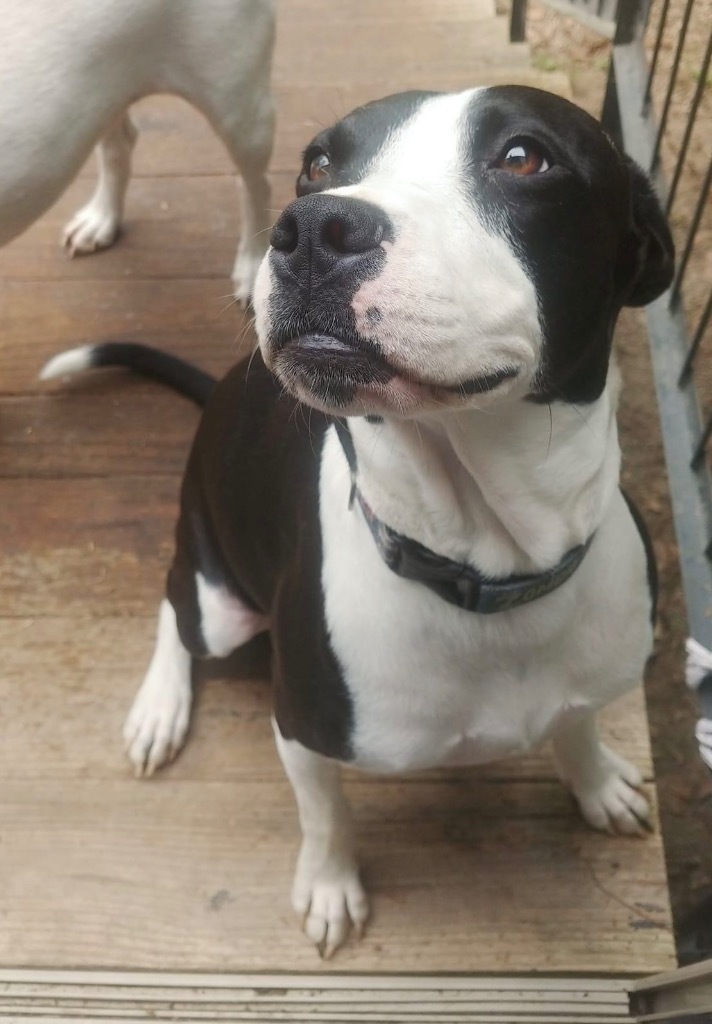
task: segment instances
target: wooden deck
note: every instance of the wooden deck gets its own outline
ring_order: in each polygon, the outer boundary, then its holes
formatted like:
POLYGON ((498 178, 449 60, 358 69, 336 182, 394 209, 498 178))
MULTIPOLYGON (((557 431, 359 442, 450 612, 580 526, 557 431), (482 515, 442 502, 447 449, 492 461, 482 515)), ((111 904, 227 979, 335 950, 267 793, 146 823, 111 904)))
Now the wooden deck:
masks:
MULTIPOLYGON (((596 975, 615 979, 671 968, 674 958, 660 835, 638 842, 590 834, 557 781, 548 753, 482 770, 423 774, 405 779, 349 779, 375 915, 366 937, 323 965, 299 932, 287 900, 298 835, 292 797, 271 744, 266 644, 257 643, 230 665, 203 672, 192 735, 180 759, 150 783, 135 782, 120 748, 121 723, 148 661, 171 543, 179 479, 198 414, 184 400, 122 373, 108 373, 52 389, 37 386, 36 373, 49 356, 84 341, 121 336, 156 344, 222 373, 254 339, 248 321, 231 303, 229 275, 238 230, 235 187, 228 159, 202 119, 178 100, 162 98, 142 102, 136 110, 141 130, 125 234, 115 250, 69 263, 56 245, 61 226, 91 187, 91 166, 43 221, 0 254, 0 709, 0 1020, 21 1018, 31 1003, 50 1019, 107 1018, 149 1012, 172 1019, 200 1019, 209 1004, 212 1020, 410 1020, 410 1003, 429 1020, 623 1020, 621 984, 579 980, 596 975), (305 991, 321 993, 318 1014, 300 1017, 305 991), (543 1019, 530 1009, 547 998, 560 1009, 543 1019), (353 993, 375 990, 380 1010, 353 993), (210 972, 187 980, 154 972, 210 972), (426 981, 444 973, 460 976, 441 985, 426 981)), ((362 0, 357 9, 349 0, 283 0, 275 75, 280 121, 272 174, 276 210, 290 200, 300 149, 317 129, 361 101, 405 87, 457 88, 488 81, 540 82, 521 47, 506 51, 503 25, 482 0, 362 0)), ((638 693, 607 713, 606 737, 652 777, 643 701, 638 693)), ((565 91, 566 81, 553 75, 549 87, 565 91)))

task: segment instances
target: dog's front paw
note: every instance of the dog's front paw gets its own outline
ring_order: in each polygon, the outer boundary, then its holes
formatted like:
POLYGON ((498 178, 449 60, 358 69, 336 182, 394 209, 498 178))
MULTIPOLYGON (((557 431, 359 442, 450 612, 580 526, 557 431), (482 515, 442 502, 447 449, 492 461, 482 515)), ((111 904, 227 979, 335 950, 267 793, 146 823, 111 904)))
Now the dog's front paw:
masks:
POLYGON ((368 899, 361 883, 357 865, 349 853, 330 853, 325 857, 320 857, 305 843, 301 852, 292 894, 293 908, 302 919, 305 934, 316 946, 321 957, 327 960, 345 942, 353 925, 357 937, 361 936, 369 914, 368 899))
POLYGON ((62 243, 70 257, 89 254, 112 245, 118 235, 120 224, 119 216, 104 205, 91 201, 76 213, 65 227, 62 237, 62 243))
POLYGON ((149 672, 135 699, 124 726, 123 735, 126 751, 133 765, 137 777, 149 777, 163 764, 173 759, 183 745, 189 725, 191 702, 191 688, 181 680, 169 685, 149 672))
POLYGON ((583 817, 592 828, 613 834, 640 835, 652 829, 649 804, 640 791, 642 777, 635 767, 601 744, 601 757, 593 778, 574 789, 583 817))

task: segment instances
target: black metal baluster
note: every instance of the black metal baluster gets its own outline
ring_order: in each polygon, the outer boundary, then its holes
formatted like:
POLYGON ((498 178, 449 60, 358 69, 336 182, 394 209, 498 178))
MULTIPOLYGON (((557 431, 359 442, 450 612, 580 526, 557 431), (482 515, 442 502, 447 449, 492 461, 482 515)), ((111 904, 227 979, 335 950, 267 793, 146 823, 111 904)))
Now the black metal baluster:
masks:
POLYGON ((679 298, 679 294, 686 269, 694 244, 697 231, 701 221, 712 182, 712 157, 711 157, 690 225, 682 254, 679 261, 677 271, 670 292, 670 306, 676 304, 679 298))
POLYGON ((684 386, 688 381, 692 371, 692 365, 708 326, 712 317, 712 287, 708 299, 692 340, 684 363, 680 374, 679 381, 680 386, 684 386))
POLYGON ((711 29, 695 92, 691 103, 685 133, 681 145, 675 169, 668 193, 666 205, 666 214, 669 214, 672 207, 695 123, 698 108, 705 90, 707 82, 707 76, 712 58, 712 31, 711 29))

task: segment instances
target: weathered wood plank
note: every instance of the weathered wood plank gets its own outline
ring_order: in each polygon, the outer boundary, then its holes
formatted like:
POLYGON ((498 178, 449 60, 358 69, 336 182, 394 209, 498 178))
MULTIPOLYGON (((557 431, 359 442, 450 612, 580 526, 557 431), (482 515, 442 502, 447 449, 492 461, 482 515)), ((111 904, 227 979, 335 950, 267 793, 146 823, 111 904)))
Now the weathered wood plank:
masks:
MULTIPOLYGON (((329 50, 338 55, 340 79, 335 78, 335 69, 331 62, 315 60, 311 49, 290 47, 289 62, 280 60, 279 39, 273 79, 278 86, 306 84, 332 86, 336 79, 354 84, 391 79, 408 83, 398 88, 418 87, 427 89, 430 70, 433 66, 446 67, 449 75, 472 79, 475 68, 480 76, 488 70, 502 65, 501 45, 507 39, 508 27, 505 19, 482 22, 472 28, 465 23, 455 24, 434 19, 421 23, 399 16, 384 22, 350 19, 348 27, 348 46, 343 47, 344 25, 303 18, 300 28, 311 38, 319 40, 320 50, 329 50)), ((507 69, 529 68, 529 53, 525 46, 512 46, 507 49, 507 69)))
MULTIPOLYGON (((315 970, 315 955, 296 928, 286 900, 296 841, 296 819, 288 784, 276 774, 263 781, 181 783, 165 778, 148 784, 78 778, 70 788, 63 781, 6 781, 0 793, 4 840, 0 852, 4 890, 0 961, 5 965, 126 967, 152 969, 269 970, 276 962, 284 970, 315 970)), ((357 821, 365 877, 375 898, 374 922, 368 937, 323 970, 371 970, 377 958, 379 971, 606 971, 616 962, 633 972, 671 965, 665 890, 658 873, 659 839, 620 841, 591 834, 577 819, 561 787, 543 783, 492 784, 478 779, 410 785, 397 781, 348 781, 357 821)))
MULTIPOLYGON (((304 17, 311 18, 318 17, 322 22, 351 23, 355 18, 379 24, 404 18, 403 0, 360 0, 357 11, 351 0, 331 0, 327 5, 321 0, 285 0, 279 13, 279 25, 299 28, 304 17)), ((438 0, 436 15, 439 22, 453 22, 457 29, 464 23, 475 26, 480 21, 493 18, 495 14, 494 0, 438 0)), ((407 17, 412 20, 427 24, 434 14, 432 0, 408 0, 407 17)), ((326 60, 330 58, 338 68, 338 54, 327 55, 326 60)))
POLYGON ((80 617, 145 614, 160 598, 164 575, 170 561, 180 478, 164 475, 147 481, 141 478, 26 480, 18 487, 16 481, 0 480, 0 505, 4 505, 3 528, 0 538, 2 585, 0 592, 0 614, 11 616, 75 615, 80 617))
POLYGON ((230 299, 228 280, 65 280, 52 281, 12 281, 0 282, 0 393, 12 394, 32 392, 38 389, 37 375, 44 362, 63 349, 107 338, 129 338, 161 347, 199 363, 208 371, 222 374, 254 343, 251 331, 251 314, 242 314, 230 299))
POLYGON ((110 477, 104 486, 110 491, 114 477, 182 474, 199 416, 198 410, 185 400, 130 373, 109 370, 96 372, 79 383, 41 395, 5 398, 0 409, 0 478, 10 478, 16 481, 8 494, 22 501, 17 481, 31 477, 110 477))
POLYGON ((249 1020, 287 1020, 417 1021, 471 1021, 480 1024, 489 1021, 518 1024, 532 1019, 582 1024, 624 1024, 628 1019, 625 979, 544 978, 411 976, 305 975, 190 975, 65 972, 0 970, 0 1016, 5 1009, 40 1008, 59 1017, 42 1017, 64 1021, 73 1013, 81 1013, 81 1020, 105 1019, 104 1014, 129 1015, 143 1019, 202 1020, 208 1011, 212 1020, 240 1021, 249 1020))

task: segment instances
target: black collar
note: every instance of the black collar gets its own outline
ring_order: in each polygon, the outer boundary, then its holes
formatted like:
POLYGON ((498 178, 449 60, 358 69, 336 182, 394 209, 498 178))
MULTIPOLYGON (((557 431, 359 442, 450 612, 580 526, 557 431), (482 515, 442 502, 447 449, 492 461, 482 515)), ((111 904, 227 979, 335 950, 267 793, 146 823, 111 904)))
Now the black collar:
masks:
POLYGON ((352 485, 349 505, 357 500, 383 560, 390 569, 401 577, 424 584, 445 600, 465 610, 486 614, 513 609, 551 593, 569 579, 581 563, 593 540, 593 535, 584 543, 568 551, 556 566, 541 573, 528 575, 516 575, 494 580, 485 576, 472 566, 453 561, 432 551, 413 539, 399 533, 378 518, 363 497, 356 484, 357 459, 352 437, 345 420, 335 419, 335 427, 351 471, 352 485))

